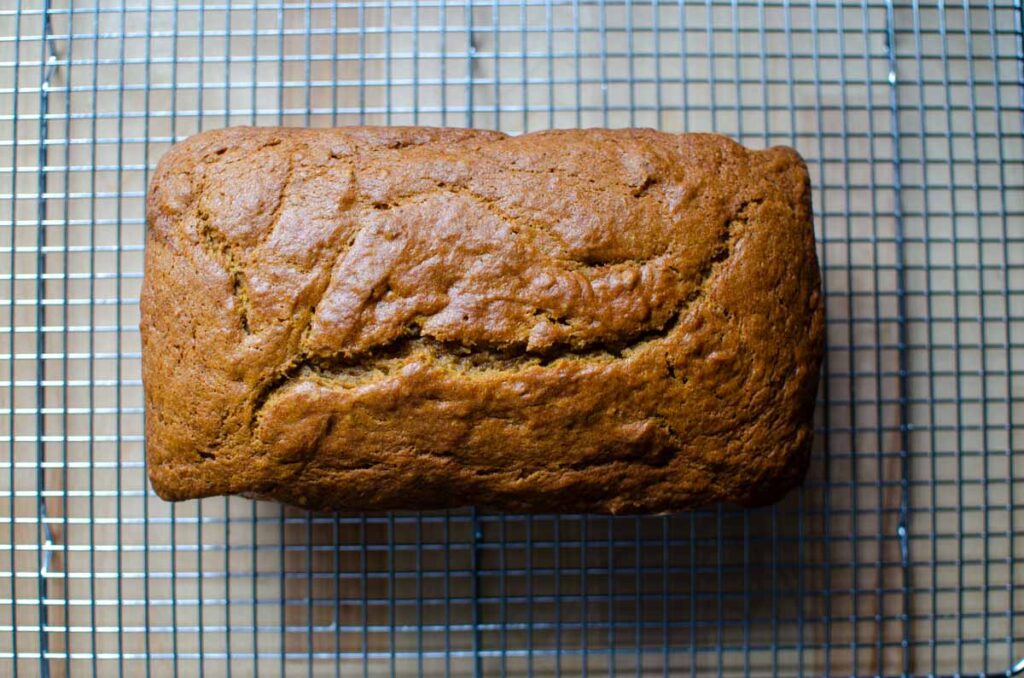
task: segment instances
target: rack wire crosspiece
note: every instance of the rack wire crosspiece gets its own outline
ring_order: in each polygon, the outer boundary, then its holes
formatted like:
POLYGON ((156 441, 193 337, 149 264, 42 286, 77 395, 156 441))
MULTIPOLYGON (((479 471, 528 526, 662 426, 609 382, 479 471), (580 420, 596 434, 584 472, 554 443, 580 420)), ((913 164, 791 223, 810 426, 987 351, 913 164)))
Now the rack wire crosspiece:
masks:
POLYGON ((367 0, 321 1, 13 0, 0 11, 0 404, 0 674, 36 675, 139 673, 549 675, 582 673, 764 675, 823 674, 963 674, 1024 672, 1024 80, 1021 0, 939 4, 869 0, 810 3, 800 0, 367 0), (815 460, 807 485, 773 508, 747 511, 726 507, 661 517, 509 516, 472 511, 354 516, 316 515, 236 498, 168 505, 149 493, 144 467, 137 300, 142 268, 145 186, 155 163, 172 142, 202 129, 234 125, 422 124, 488 127, 513 132, 568 126, 650 126, 670 131, 716 130, 755 147, 786 143, 800 149, 811 169, 827 310, 828 350, 819 400, 815 460))

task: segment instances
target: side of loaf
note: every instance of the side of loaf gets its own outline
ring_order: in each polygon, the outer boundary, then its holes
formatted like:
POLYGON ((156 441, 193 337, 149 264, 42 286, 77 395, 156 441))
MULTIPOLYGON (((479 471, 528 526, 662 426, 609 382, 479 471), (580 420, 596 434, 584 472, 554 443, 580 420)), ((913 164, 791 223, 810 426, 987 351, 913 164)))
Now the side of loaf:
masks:
POLYGON ((239 493, 324 510, 424 509, 472 505, 512 511, 664 512, 725 501, 751 505, 773 501, 802 480, 808 463, 824 326, 806 166, 792 149, 749 150, 721 136, 633 130, 560 130, 511 137, 490 131, 419 128, 233 128, 199 134, 173 147, 160 162, 149 189, 146 264, 141 303, 148 474, 158 495, 170 500, 239 493))

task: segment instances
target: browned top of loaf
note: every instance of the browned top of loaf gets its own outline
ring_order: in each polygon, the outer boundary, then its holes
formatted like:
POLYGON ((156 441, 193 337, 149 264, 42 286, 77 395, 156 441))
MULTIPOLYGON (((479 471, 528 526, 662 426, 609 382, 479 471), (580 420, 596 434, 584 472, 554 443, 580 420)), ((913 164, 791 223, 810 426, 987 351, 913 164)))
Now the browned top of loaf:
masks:
POLYGON ((564 130, 509 137, 496 132, 418 128, 350 128, 327 130, 235 128, 201 134, 174 147, 160 163, 148 194, 149 235, 142 309, 149 473, 157 493, 172 500, 223 493, 248 493, 310 506, 353 509, 414 508, 475 504, 507 509, 627 511, 671 510, 722 499, 754 504, 775 497, 801 479, 806 464, 823 329, 806 168, 796 152, 782 147, 756 153, 716 135, 670 135, 647 130, 564 130))

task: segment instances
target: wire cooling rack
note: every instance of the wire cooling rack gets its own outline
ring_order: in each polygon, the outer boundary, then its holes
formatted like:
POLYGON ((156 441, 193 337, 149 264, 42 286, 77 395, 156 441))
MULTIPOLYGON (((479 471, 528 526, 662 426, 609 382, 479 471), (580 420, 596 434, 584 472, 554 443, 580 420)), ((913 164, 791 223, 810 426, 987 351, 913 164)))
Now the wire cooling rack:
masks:
POLYGON ((268 4, 14 0, 0 6, 0 331, 0 674, 415 674, 490 675, 663 674, 1008 674, 1024 655, 1024 49, 1020 0, 933 6, 903 2, 734 1, 724 5, 656 0, 370 0, 268 4), (479 512, 313 515, 271 504, 221 498, 170 506, 151 495, 145 477, 137 320, 147 175, 173 141, 202 129, 238 124, 323 126, 361 124, 475 125, 515 132, 565 126, 650 126, 668 130, 718 130, 753 146, 792 144, 809 160, 827 303, 828 350, 818 406, 816 453, 807 485, 773 508, 748 511, 725 507, 664 517, 507 516, 479 512))

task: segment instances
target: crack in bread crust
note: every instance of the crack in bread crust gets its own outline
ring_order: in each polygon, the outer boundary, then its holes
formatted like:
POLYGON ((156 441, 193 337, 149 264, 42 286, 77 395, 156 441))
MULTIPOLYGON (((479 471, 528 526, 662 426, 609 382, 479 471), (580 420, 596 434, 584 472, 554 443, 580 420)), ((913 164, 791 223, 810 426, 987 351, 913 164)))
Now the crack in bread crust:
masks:
POLYGON ((763 200, 753 199, 742 204, 734 217, 728 220, 719 244, 699 271, 700 284, 673 313, 663 327, 646 331, 629 341, 616 345, 598 342, 582 349, 560 346, 542 353, 532 353, 524 346, 510 346, 495 350, 436 340, 422 335, 418 327, 398 339, 372 349, 369 353, 351 357, 341 353, 328 357, 312 356, 300 349, 255 392, 252 402, 251 429, 256 431, 260 424, 260 415, 270 400, 296 380, 311 375, 345 388, 360 386, 390 377, 395 371, 391 368, 414 359, 443 364, 450 369, 462 372, 500 372, 509 374, 525 369, 549 367, 558 360, 568 359, 598 362, 622 358, 626 354, 634 353, 646 345, 666 339, 689 309, 701 300, 734 249, 738 226, 747 222, 751 208, 762 204, 763 200))

